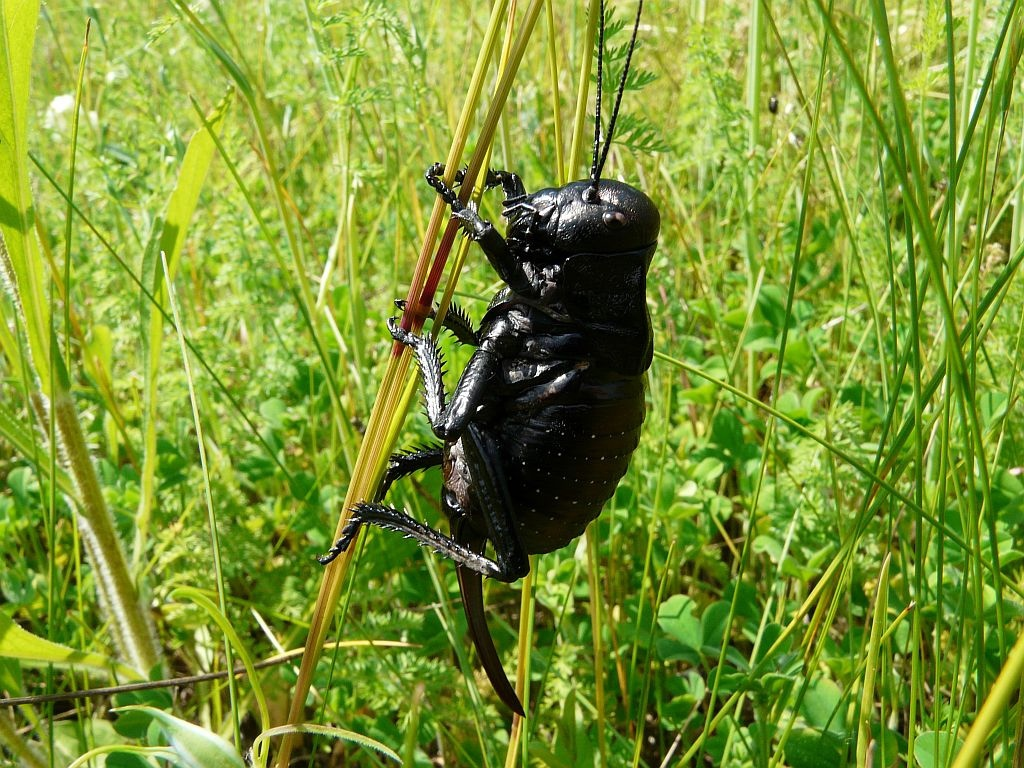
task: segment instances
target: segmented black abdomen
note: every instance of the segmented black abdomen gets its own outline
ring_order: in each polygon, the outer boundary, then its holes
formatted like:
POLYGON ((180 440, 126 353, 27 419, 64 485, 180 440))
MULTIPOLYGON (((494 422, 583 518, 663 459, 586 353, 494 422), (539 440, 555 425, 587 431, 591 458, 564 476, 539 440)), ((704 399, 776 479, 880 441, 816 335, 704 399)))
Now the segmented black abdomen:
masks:
POLYGON ((642 376, 625 377, 588 371, 573 404, 552 404, 529 416, 510 417, 500 424, 501 444, 520 538, 527 553, 546 553, 560 548, 583 533, 589 522, 598 517, 604 504, 613 494, 638 443, 645 412, 642 376))

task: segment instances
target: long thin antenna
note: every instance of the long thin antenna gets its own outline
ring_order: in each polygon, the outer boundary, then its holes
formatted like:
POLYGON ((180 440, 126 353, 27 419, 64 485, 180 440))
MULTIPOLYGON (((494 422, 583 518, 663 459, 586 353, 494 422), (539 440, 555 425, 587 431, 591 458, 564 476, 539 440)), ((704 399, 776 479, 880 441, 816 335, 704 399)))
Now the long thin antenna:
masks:
MULTIPOLYGON (((622 98, 624 92, 632 55, 636 45, 636 41, 643 4, 642 0, 639 0, 631 40, 629 45, 622 75, 620 81, 606 139, 599 162, 596 157, 597 143, 595 138, 595 163, 592 169, 591 177, 596 187, 609 151, 622 98)), ((598 77, 598 97, 600 100, 601 59, 599 52, 598 77)), ((600 28, 603 46, 603 0, 602 1, 602 18, 600 28)), ((599 104, 597 112, 599 116, 599 104)))
POLYGON ((600 11, 598 34, 597 69, 597 81, 595 111, 594 147, 591 170, 591 179, 596 190, 600 176, 601 166, 598 161, 600 144, 601 114, 603 70, 604 26, 605 9, 604 0, 600 0, 599 13, 600 11))

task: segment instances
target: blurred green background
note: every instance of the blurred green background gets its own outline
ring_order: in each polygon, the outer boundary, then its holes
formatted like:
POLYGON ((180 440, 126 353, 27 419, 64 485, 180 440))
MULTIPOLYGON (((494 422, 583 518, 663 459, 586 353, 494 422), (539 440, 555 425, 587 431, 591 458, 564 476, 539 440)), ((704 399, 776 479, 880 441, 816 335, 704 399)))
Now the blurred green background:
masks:
MULTIPOLYGON (((656 337, 645 435, 625 480, 584 543, 536 559, 531 654, 516 662, 519 590, 489 585, 489 622, 510 673, 528 662, 532 702, 520 745, 510 747, 510 720, 469 656, 453 567, 397 536, 370 531, 346 585, 332 638, 355 643, 324 655, 309 699, 308 718, 380 741, 413 765, 947 766, 959 759, 1017 766, 1020 663, 1011 653, 1022 625, 1021 256, 1024 123, 1017 67, 1024 39, 1017 2, 703 3, 645 2, 632 82, 606 172, 644 189, 660 206, 663 229, 647 287, 656 337)), ((378 2, 46 2, 28 49, 26 5, 4 0, 1 226, 7 245, 0 342, 0 614, 37 638, 0 640, 2 694, 65 693, 126 680, 113 661, 154 677, 200 674, 302 646, 322 574, 314 558, 329 545, 390 345, 384 322, 406 291, 434 199, 422 171, 446 155, 491 8, 484 3, 378 2), (95 668, 45 656, 43 640, 102 656, 95 668), (237 635, 233 656, 198 593, 218 602, 237 635), (135 595, 136 626, 111 594, 135 595), (113 539, 91 532, 108 515, 113 539), (165 294, 164 249, 175 295, 165 294)), ((542 13, 498 128, 491 165, 519 172, 529 190, 559 184, 559 136, 567 154, 587 20, 585 7, 560 3, 542 13)), ((139 750, 171 738, 108 713, 125 699, 107 696, 4 709, 0 737, 11 765, 63 765, 100 745, 121 745, 105 765, 151 765, 139 750)), ((230 693, 223 680, 137 695, 135 699, 248 748, 262 727, 250 678, 230 693)), ((310 739, 294 756, 314 765, 394 764, 356 741, 310 739)), ((457 288, 457 300, 477 319, 499 284, 475 246, 457 288)), ((392 500, 437 525, 439 477, 429 474, 394 488, 392 500)), ((298 661, 259 670, 271 724, 283 723, 298 661)), ((635 4, 616 2, 608 42, 611 77, 618 76, 635 4)), ((417 445, 431 436, 415 405, 400 442, 417 445)), ((452 383, 467 352, 446 343, 452 383)), ((481 212, 497 222, 500 195, 490 194, 481 212)))

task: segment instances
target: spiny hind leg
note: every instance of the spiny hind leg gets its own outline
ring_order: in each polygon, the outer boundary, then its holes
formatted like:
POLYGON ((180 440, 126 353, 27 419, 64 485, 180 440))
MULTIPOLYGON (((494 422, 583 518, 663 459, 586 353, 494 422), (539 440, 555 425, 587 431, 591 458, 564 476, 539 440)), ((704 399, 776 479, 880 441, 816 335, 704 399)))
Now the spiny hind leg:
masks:
MULTIPOLYGON (((397 480, 420 470, 441 465, 443 457, 442 446, 429 446, 396 453, 389 458, 388 467, 374 498, 374 503, 379 503, 386 495, 392 484, 397 480)), ((359 524, 351 519, 342 531, 342 535, 327 552, 317 559, 321 564, 325 565, 331 562, 348 549, 358 532, 359 524)))
POLYGON ((452 560, 458 564, 485 576, 503 581, 513 581, 519 577, 508 578, 496 562, 478 553, 440 532, 416 520, 401 510, 380 503, 361 503, 352 508, 352 518, 343 530, 342 537, 336 546, 340 548, 339 553, 345 551, 354 539, 361 525, 368 524, 399 533, 429 547, 439 554, 452 560))

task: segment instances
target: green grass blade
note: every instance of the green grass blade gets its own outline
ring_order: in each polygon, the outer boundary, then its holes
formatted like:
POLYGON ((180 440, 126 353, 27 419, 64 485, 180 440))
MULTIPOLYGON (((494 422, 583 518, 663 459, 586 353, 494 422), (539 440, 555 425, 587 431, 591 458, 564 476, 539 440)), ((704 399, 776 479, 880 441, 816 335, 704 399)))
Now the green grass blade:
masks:
POLYGON ((16 302, 31 353, 36 362, 42 382, 48 382, 49 336, 50 323, 42 275, 32 266, 40 260, 34 229, 34 211, 27 165, 27 126, 30 64, 39 9, 38 0, 1 0, 0 5, 0 138, 0 228, 6 243, 0 267, 7 292, 16 291, 21 295, 16 302))
POLYGON ((206 119, 190 140, 174 187, 170 194, 164 216, 159 220, 152 240, 145 252, 141 273, 148 289, 138 299, 143 356, 145 360, 143 406, 143 463, 140 474, 140 497, 136 521, 133 560, 138 565, 146 549, 155 495, 155 485, 159 455, 157 450, 159 386, 159 369, 166 311, 155 312, 150 298, 159 301, 159 309, 166 310, 165 277, 159 254, 166 254, 169 280, 173 281, 179 264, 182 248, 216 149, 213 135, 222 128, 231 99, 227 95, 206 119))
POLYGON ((26 665, 46 668, 49 664, 64 667, 85 667, 104 674, 114 667, 119 674, 128 680, 137 680, 141 679, 137 671, 101 653, 79 651, 59 643, 55 643, 28 632, 0 612, 0 657, 17 660, 26 665))
POLYGON ((118 648, 127 661, 141 671, 147 671, 159 663, 160 655, 149 619, 142 608, 103 494, 71 392, 70 376, 52 328, 50 309, 42 288, 50 278, 40 252, 33 224, 34 211, 29 186, 26 134, 28 83, 28 63, 34 37, 36 4, 30 2, 11 8, 1 4, 3 24, 0 33, 0 134, 10 138, 0 142, 0 197, 8 207, 0 212, 0 271, 16 317, 28 341, 29 363, 18 359, 14 367, 31 372, 31 382, 24 382, 42 422, 48 425, 51 457, 61 456, 75 484, 79 514, 77 518, 87 550, 97 574, 96 583, 105 607, 111 611, 111 626, 118 648))

